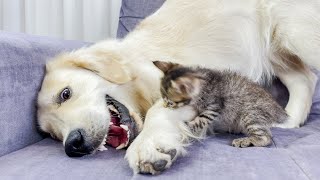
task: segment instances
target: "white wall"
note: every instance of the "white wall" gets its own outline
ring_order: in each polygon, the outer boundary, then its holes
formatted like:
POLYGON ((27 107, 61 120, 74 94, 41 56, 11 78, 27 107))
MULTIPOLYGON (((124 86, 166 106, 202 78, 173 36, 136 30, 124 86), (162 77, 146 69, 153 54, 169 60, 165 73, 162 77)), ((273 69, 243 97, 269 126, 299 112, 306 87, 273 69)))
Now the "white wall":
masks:
POLYGON ((121 3, 121 0, 0 0, 0 30, 16 32, 22 32, 32 34, 56 37, 66 39, 82 40, 90 42, 93 42, 112 37, 115 37, 118 24, 118 20, 121 3))

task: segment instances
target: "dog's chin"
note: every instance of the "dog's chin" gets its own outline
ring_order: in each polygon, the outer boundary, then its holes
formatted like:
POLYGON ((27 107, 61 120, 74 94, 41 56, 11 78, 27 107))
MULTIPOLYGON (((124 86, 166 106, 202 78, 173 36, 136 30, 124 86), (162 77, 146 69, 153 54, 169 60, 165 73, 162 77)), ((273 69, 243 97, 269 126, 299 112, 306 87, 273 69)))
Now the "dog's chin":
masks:
POLYGON ((134 118, 130 116, 129 110, 122 104, 113 98, 108 95, 106 95, 106 101, 108 110, 110 114, 110 123, 108 127, 107 133, 97 150, 101 151, 106 150, 106 147, 109 146, 113 147, 117 149, 122 149, 128 147, 129 145, 134 139, 138 134, 138 131, 136 123, 134 118))

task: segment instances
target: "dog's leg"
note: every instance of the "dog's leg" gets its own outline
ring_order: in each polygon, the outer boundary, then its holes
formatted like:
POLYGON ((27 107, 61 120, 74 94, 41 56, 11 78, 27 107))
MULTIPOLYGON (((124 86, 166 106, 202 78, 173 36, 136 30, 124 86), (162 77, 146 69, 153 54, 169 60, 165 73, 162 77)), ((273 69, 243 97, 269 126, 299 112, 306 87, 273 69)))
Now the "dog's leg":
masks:
POLYGON ((287 122, 283 124, 277 125, 278 127, 287 128, 296 128, 301 126, 305 121, 309 113, 312 103, 312 99, 316 84, 317 78, 314 73, 309 70, 310 69, 306 69, 301 71, 296 70, 292 70, 276 72, 279 78, 287 88, 289 92, 289 100, 287 105, 286 110, 289 116, 289 118, 287 122))
POLYGON ((280 57, 276 63, 281 62, 279 65, 281 70, 277 70, 276 74, 288 89, 290 95, 286 110, 290 118, 288 122, 281 127, 291 128, 298 127, 304 123, 310 110, 312 102, 312 98, 316 84, 317 78, 314 73, 310 70, 308 66, 311 66, 320 70, 320 52, 317 50, 320 49, 320 15, 319 11, 320 5, 319 1, 315 0, 311 0, 307 2, 303 1, 279 1, 278 5, 274 7, 273 11, 274 19, 273 18, 274 25, 273 44, 272 46, 276 48, 276 54, 280 57))
POLYGON ((172 163, 176 158, 184 153, 184 149, 189 132, 188 128, 185 124, 186 121, 189 121, 195 117, 195 113, 192 108, 187 106, 172 110, 163 107, 163 103, 161 99, 154 106, 150 108, 146 116, 145 123, 142 131, 132 143, 127 150, 126 154, 126 158, 134 172, 135 173, 146 173, 157 174, 170 167, 172 163))

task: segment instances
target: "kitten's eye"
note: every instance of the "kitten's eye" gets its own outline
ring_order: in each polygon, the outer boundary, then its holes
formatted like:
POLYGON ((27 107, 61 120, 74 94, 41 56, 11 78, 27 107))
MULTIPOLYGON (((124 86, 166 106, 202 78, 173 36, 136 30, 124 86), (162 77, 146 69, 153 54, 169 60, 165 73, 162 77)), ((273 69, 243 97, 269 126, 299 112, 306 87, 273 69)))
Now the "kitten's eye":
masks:
POLYGON ((177 106, 178 104, 176 102, 172 101, 170 101, 169 107, 171 108, 175 108, 179 106, 177 106))
POLYGON ((50 133, 51 138, 58 141, 62 141, 61 140, 59 137, 52 133, 50 133))
POLYGON ((68 88, 66 88, 62 90, 59 97, 61 103, 66 101, 67 100, 71 98, 71 90, 68 88))
POLYGON ((183 100, 177 103, 181 104, 179 103, 184 104, 188 104, 192 101, 189 99, 185 100, 183 100))

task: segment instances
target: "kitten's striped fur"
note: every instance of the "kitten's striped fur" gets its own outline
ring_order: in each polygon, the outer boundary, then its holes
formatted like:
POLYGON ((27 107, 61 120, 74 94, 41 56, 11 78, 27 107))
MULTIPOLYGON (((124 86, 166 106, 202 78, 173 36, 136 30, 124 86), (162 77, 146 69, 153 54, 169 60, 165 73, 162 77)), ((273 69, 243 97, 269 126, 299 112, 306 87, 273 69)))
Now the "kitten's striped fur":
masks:
POLYGON ((228 71, 218 71, 197 67, 187 67, 177 64, 170 63, 159 61, 153 62, 158 68, 164 72, 164 76, 161 81, 161 93, 166 106, 171 108, 175 108, 186 105, 191 105, 197 111, 198 115, 194 120, 187 123, 195 135, 201 136, 207 134, 209 130, 219 132, 242 133, 248 136, 246 137, 233 140, 232 145, 236 147, 265 146, 270 145, 272 136, 270 129, 274 124, 282 123, 287 120, 287 115, 283 108, 272 99, 271 95, 258 85, 252 82, 245 77, 241 76, 236 73, 228 71))

